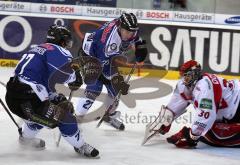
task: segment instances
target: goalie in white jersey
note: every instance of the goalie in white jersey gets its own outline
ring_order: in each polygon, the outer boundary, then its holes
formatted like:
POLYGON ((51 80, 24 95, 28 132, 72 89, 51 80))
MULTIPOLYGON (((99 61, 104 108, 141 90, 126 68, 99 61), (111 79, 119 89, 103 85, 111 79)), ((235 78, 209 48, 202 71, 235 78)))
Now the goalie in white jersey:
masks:
POLYGON ((188 148, 195 147, 199 140, 212 146, 227 147, 240 147, 240 109, 239 105, 240 95, 240 84, 239 80, 227 80, 212 74, 203 73, 200 64, 193 60, 189 60, 180 67, 180 72, 181 78, 178 82, 170 101, 164 109, 164 115, 159 115, 160 118, 169 119, 162 123, 157 131, 162 134, 164 134, 168 132, 174 119, 175 119, 184 113, 185 109, 192 103, 195 109, 193 112, 192 126, 189 128, 185 126, 177 133, 168 138, 167 141, 181 148, 188 148))

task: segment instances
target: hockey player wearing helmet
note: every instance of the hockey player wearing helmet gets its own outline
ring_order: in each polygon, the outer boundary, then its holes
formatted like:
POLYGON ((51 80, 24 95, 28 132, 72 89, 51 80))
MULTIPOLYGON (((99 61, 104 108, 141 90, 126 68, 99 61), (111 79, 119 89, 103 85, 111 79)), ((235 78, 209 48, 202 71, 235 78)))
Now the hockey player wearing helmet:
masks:
POLYGON ((106 23, 98 29, 85 35, 82 47, 83 51, 83 55, 95 57, 101 62, 103 71, 98 80, 95 84, 87 85, 85 92, 85 96, 80 98, 77 107, 76 114, 79 116, 84 116, 89 110, 96 99, 101 93, 103 85, 107 88, 108 96, 105 102, 105 106, 108 107, 112 105, 109 115, 105 119, 104 121, 115 128, 119 130, 124 130, 125 126, 118 118, 120 114, 120 111, 116 111, 119 102, 114 100, 120 90, 122 95, 128 95, 129 84, 125 83, 122 75, 118 74, 117 66, 112 63, 115 57, 124 55, 127 51, 133 47, 135 47, 136 62, 143 62, 147 54, 146 42, 140 39, 138 35, 139 26, 138 25, 136 16, 132 13, 124 13, 118 18, 106 23))
POLYGON ((60 46, 64 48, 70 49, 72 47, 73 43, 71 32, 65 27, 64 26, 60 26, 55 24, 51 26, 50 26, 47 33, 46 42, 48 43, 52 43, 60 46))
POLYGON ((15 114, 24 120, 21 133, 20 132, 19 142, 25 146, 34 147, 41 149, 45 149, 45 142, 41 139, 36 138, 36 136, 43 127, 52 128, 58 127, 62 135, 67 142, 74 147, 74 150, 78 153, 90 157, 95 157, 99 154, 98 150, 86 143, 82 137, 75 118, 72 113, 74 110, 72 103, 62 94, 57 92, 55 88, 55 84, 72 83, 77 84, 79 88, 82 84, 80 74, 76 73, 71 66, 73 58, 68 49, 72 46, 71 32, 65 27, 56 25, 51 25, 47 33, 46 43, 41 44, 34 47, 24 54, 15 69, 14 74, 7 83, 6 102, 10 110, 15 114))
POLYGON ((167 106, 163 106, 162 111, 164 111, 163 115, 159 115, 159 118, 164 119, 164 122, 155 123, 158 127, 156 133, 164 134, 168 132, 174 119, 175 119, 185 112, 185 109, 192 103, 194 108, 192 119, 191 127, 184 126, 178 133, 167 138, 168 143, 174 144, 176 147, 183 148, 192 148, 196 146, 199 141, 201 141, 212 146, 225 147, 240 147, 240 107, 239 103, 240 95, 240 85, 239 80, 227 80, 212 74, 206 73, 202 73, 201 65, 197 61, 189 60, 181 65, 180 72, 181 79, 179 80, 170 100, 167 106))
POLYGON ((127 14, 129 13, 124 13, 124 15, 123 13, 119 19, 119 28, 118 30, 122 40, 125 41, 133 39, 137 34, 137 33, 139 29, 137 21, 137 19, 133 13, 127 14))

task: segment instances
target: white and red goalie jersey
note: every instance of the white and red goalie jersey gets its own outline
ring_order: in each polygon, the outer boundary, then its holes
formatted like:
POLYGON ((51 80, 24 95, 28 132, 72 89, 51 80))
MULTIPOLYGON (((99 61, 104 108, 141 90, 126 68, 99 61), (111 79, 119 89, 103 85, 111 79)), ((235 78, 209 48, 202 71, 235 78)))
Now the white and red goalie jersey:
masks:
POLYGON ((169 103, 168 102, 167 108, 173 112, 176 117, 182 114, 187 106, 192 103, 195 109, 193 115, 193 122, 191 126, 191 134, 198 137, 203 136, 212 128, 213 124, 217 121, 221 121, 225 119, 230 121, 234 116, 237 110, 239 104, 240 96, 240 84, 239 80, 231 80, 227 81, 227 80, 212 74, 205 73, 202 78, 196 84, 193 89, 190 89, 184 85, 181 78, 178 83, 169 103))

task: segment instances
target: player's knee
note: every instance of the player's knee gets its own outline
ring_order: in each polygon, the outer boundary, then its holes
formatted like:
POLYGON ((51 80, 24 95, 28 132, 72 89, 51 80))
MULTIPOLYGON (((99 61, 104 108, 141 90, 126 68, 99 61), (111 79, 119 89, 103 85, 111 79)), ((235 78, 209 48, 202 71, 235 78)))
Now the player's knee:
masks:
POLYGON ((87 98, 80 98, 78 103, 77 106, 77 107, 75 112, 77 116, 84 116, 90 108, 94 102, 94 100, 87 98))

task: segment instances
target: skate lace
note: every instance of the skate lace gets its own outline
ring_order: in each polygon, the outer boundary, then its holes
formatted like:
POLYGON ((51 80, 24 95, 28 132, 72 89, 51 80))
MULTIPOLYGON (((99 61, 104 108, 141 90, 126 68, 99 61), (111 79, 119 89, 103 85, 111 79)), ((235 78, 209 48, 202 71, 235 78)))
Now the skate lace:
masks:
POLYGON ((84 153, 87 154, 91 154, 91 152, 92 152, 94 148, 90 145, 86 143, 84 143, 84 145, 80 148, 82 148, 84 153))
POLYGON ((117 127, 118 128, 122 123, 118 120, 114 118, 112 118, 111 117, 110 122, 112 125, 117 127))
POLYGON ((110 118, 114 118, 115 119, 120 117, 121 116, 121 112, 119 111, 115 111, 109 115, 110 118))

